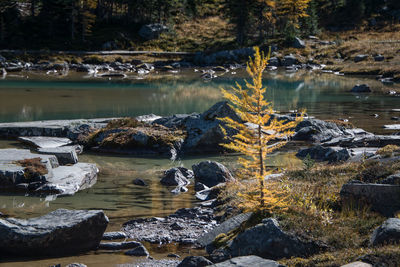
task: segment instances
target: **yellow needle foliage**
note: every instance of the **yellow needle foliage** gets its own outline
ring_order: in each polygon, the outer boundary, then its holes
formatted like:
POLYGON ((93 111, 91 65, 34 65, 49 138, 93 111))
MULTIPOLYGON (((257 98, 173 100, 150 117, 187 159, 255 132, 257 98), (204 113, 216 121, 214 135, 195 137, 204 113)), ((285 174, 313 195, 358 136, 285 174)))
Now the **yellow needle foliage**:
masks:
POLYGON ((279 15, 287 17, 290 22, 297 28, 299 27, 299 26, 298 22, 300 18, 306 17, 308 16, 307 11, 307 9, 311 0, 281 0, 283 1, 279 1, 278 12, 279 15))
POLYGON ((245 156, 238 159, 240 167, 237 175, 243 180, 248 180, 257 179, 258 188, 251 188, 245 192, 240 193, 239 197, 243 198, 242 207, 248 210, 259 210, 270 211, 287 207, 283 191, 279 189, 280 186, 271 181, 265 181, 265 176, 271 173, 265 169, 265 160, 267 155, 273 151, 280 148, 286 144, 288 137, 294 134, 294 129, 299 122, 303 119, 303 113, 294 120, 278 120, 276 116, 273 116, 274 112, 272 103, 266 100, 265 96, 267 88, 262 86, 262 75, 268 63, 269 55, 266 57, 260 53, 259 48, 255 47, 255 52, 254 59, 250 59, 247 65, 247 72, 251 78, 251 82, 245 81, 245 89, 238 83, 232 88, 232 92, 222 89, 223 96, 230 102, 231 108, 236 112, 243 122, 238 122, 228 117, 219 118, 225 125, 222 129, 227 137, 226 127, 231 128, 237 132, 233 137, 229 138, 230 142, 226 144, 221 144, 227 149, 239 152, 245 156), (273 140, 274 144, 270 144, 273 140))

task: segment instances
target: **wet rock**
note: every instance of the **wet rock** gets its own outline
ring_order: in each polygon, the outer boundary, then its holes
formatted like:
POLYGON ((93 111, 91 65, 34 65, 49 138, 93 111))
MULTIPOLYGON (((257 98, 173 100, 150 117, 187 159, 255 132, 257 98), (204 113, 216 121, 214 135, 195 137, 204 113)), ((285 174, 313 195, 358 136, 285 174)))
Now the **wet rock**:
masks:
POLYGON ((278 67, 280 66, 280 62, 278 58, 276 57, 271 57, 268 61, 268 66, 271 67, 278 67))
POLYGON ((150 24, 144 25, 140 28, 139 33, 139 35, 143 38, 147 40, 150 40, 157 39, 161 33, 165 32, 169 30, 168 27, 159 23, 153 23, 155 24, 150 24))
POLYGON ((368 55, 364 55, 362 54, 360 55, 356 55, 354 59, 354 62, 360 62, 366 60, 368 57, 368 55))
POLYGON ((171 193, 176 194, 184 193, 188 191, 188 188, 184 186, 177 186, 176 188, 171 191, 171 193))
POLYGON ((134 180, 133 179, 133 184, 136 185, 143 186, 147 186, 148 184, 142 179, 138 178, 134 180))
POLYGON ((37 150, 39 154, 43 154, 52 155, 56 156, 60 165, 63 165, 74 164, 78 163, 78 158, 76 150, 76 146, 64 146, 60 147, 42 148, 40 148, 37 150))
POLYGON ((386 216, 393 216, 396 212, 400 210, 400 185, 381 184, 359 183, 347 183, 342 186, 340 193, 342 203, 347 204, 349 203, 353 205, 369 206, 373 210, 378 212, 386 216))
POLYGON ((130 241, 126 242, 114 242, 100 243, 98 247, 99 249, 108 250, 115 250, 130 249, 138 247, 143 245, 139 242, 133 241, 130 241))
POLYGON ((297 37, 296 36, 293 42, 293 47, 295 48, 299 48, 301 49, 306 47, 305 42, 299 38, 297 37))
POLYGON ((217 162, 211 161, 206 161, 193 165, 192 167, 195 177, 195 181, 202 183, 208 187, 212 187, 220 183, 225 183, 225 182, 234 180, 233 176, 227 168, 223 165, 217 162))
POLYGON ((161 244, 176 242, 182 244, 194 244, 197 238, 205 232, 210 230, 218 225, 214 218, 212 208, 197 207, 196 208, 186 209, 179 209, 173 214, 162 218, 156 217, 132 220, 124 224, 123 231, 127 233, 129 237, 139 241, 144 241, 152 243, 161 244), (171 229, 171 225, 174 225, 174 223, 178 223, 180 230, 175 230, 171 229))
POLYGON ((194 174, 193 171, 183 167, 177 167, 179 171, 183 174, 186 179, 192 179, 194 178, 194 174))
POLYGON ((324 147, 320 145, 315 146, 310 148, 302 149, 295 155, 300 158, 304 158, 308 155, 310 155, 311 159, 317 160, 320 161, 327 161, 330 163, 347 161, 350 157, 351 156, 349 150, 345 148, 337 147, 324 147))
POLYGON ((34 137, 19 137, 18 140, 38 148, 53 148, 65 146, 69 145, 73 142, 70 139, 66 138, 56 137, 36 136, 34 137))
POLYGON ((270 260, 261 258, 262 257, 254 256, 244 256, 240 257, 237 257, 227 260, 223 262, 212 265, 210 266, 221 267, 246 267, 250 266, 255 267, 283 267, 283 265, 281 265, 275 261, 270 260))
POLYGON ((228 246, 226 250, 231 257, 254 255, 275 260, 284 258, 299 257, 307 257, 322 250, 321 246, 312 241, 304 241, 294 235, 285 232, 280 229, 278 222, 274 219, 268 218, 269 219, 264 219, 262 223, 246 230, 238 235, 228 246))
POLYGON ((189 182, 186 178, 178 168, 173 168, 164 172, 164 174, 161 180, 160 179, 161 184, 168 186, 183 186, 189 184, 189 182))
POLYGON ((102 211, 98 210, 73 210, 59 209, 41 217, 26 219, 28 220, 10 218, 4 219, 0 219, 0 238, 2 241, 0 244, 0 254, 9 256, 13 255, 22 256, 37 256, 64 255, 85 252, 97 248, 98 245, 108 224, 108 219, 102 211))
POLYGON ((105 232, 103 235, 102 240, 110 240, 123 239, 127 238, 127 235, 123 232, 105 232))
POLYGON ((396 218, 389 218, 380 226, 376 229, 374 231, 371 237, 371 238, 370 242, 371 246, 375 246, 391 244, 395 244, 400 242, 400 219, 396 218))
POLYGON ((213 265, 213 263, 204 257, 202 256, 188 256, 177 265, 177 267, 200 267, 213 265))
POLYGON ((144 256, 148 257, 149 255, 149 253, 146 248, 142 245, 141 245, 137 247, 129 250, 124 253, 125 255, 132 256, 144 256))
POLYGON ((364 93, 371 92, 371 91, 370 87, 366 84, 358 84, 354 86, 351 90, 351 92, 356 93, 364 93))
POLYGON ((231 231, 239 227, 242 223, 246 221, 251 217, 252 213, 242 213, 240 214, 235 216, 225 221, 207 233, 204 234, 197 239, 196 243, 200 245, 200 247, 206 247, 207 253, 211 254, 214 249, 215 249, 212 244, 216 237, 222 233, 226 234, 231 231))

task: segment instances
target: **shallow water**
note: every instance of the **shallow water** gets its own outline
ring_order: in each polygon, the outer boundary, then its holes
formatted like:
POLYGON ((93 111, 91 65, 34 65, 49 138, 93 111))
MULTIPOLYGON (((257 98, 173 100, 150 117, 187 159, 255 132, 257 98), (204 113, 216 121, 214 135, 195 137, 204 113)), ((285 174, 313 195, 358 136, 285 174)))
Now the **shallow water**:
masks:
MULTIPOLYGON (((244 77, 243 71, 237 71, 237 74, 226 74, 206 83, 192 69, 175 74, 154 74, 143 79, 132 74, 125 79, 105 79, 85 76, 73 72, 67 77, 46 76, 42 73, 23 73, 19 75, 8 75, 5 80, 0 80, 0 122, 39 120, 131 116, 153 113, 159 115, 168 115, 178 113, 202 112, 221 99, 220 87, 227 88, 244 77)), ((191 184, 187 193, 176 196, 169 192, 173 189, 159 185, 159 178, 162 171, 175 166, 182 166, 190 168, 192 164, 205 160, 216 160, 232 168, 236 159, 234 155, 187 157, 177 161, 150 157, 144 158, 107 155, 85 154, 80 156, 80 162, 95 162, 100 168, 99 180, 92 188, 79 192, 73 196, 54 199, 19 195, 0 194, 0 211, 8 215, 23 218, 39 216, 59 208, 84 209, 103 209, 111 220, 107 230, 119 230, 122 223, 136 217, 161 216, 173 213, 177 208, 192 207, 196 202, 191 184), (135 178, 142 178, 148 183, 149 187, 142 187, 131 184, 135 178)), ((393 116, 400 116, 400 112, 391 111, 399 107, 399 98, 384 94, 382 89, 390 91, 391 87, 383 88, 382 84, 371 79, 342 77, 325 74, 321 75, 304 73, 270 73, 265 75, 265 81, 269 88, 267 97, 275 102, 275 109, 283 112, 297 108, 306 108, 309 115, 324 119, 332 119, 345 118, 357 126, 376 133, 387 133, 381 126, 394 122, 389 119, 393 116), (357 83, 368 83, 376 92, 372 94, 352 94, 348 91, 357 83), (372 114, 379 114, 376 119, 372 114)), ((0 266, 47 266, 58 263, 66 264, 79 261, 90 265, 105 266, 134 262, 132 258, 116 253, 93 252, 79 256, 40 260, 28 259, 25 263, 20 259, 0 264, 0 266)), ((270 156, 269 165, 279 167, 296 166, 302 163, 291 153, 281 153, 270 156)), ((156 258, 165 257, 168 251, 176 251, 183 256, 188 253, 188 249, 171 246, 164 248, 150 246, 151 255, 156 258)), ((21 147, 17 142, 0 140, 0 148, 21 147)))

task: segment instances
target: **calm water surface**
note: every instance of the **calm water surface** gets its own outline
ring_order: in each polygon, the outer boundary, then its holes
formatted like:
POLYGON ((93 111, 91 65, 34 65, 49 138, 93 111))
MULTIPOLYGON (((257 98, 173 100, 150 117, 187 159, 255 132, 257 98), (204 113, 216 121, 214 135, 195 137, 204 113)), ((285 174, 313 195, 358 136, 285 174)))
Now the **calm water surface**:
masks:
MULTIPOLYGON (((0 122, 84 118, 132 116, 147 114, 168 115, 178 113, 202 112, 221 99, 220 87, 228 88, 245 76, 241 70, 235 74, 226 74, 209 82, 199 79, 200 75, 191 69, 177 74, 154 74, 145 78, 132 75, 125 79, 108 79, 85 77, 80 74, 72 73, 67 77, 48 76, 41 73, 23 73, 19 75, 8 75, 6 79, 0 81, 0 122)), ((97 182, 92 188, 80 192, 71 197, 64 197, 55 199, 16 195, 0 194, 0 211, 8 215, 23 218, 39 216, 59 208, 82 209, 104 209, 110 220, 109 230, 119 230, 122 223, 136 217, 157 216, 167 215, 182 207, 191 207, 196 203, 191 186, 188 193, 177 196, 170 193, 171 188, 160 186, 159 177, 163 170, 177 166, 188 167, 203 160, 216 160, 232 167, 236 156, 209 156, 184 158, 174 162, 164 159, 85 154, 80 156, 80 161, 97 163, 101 171, 97 182), (135 178, 142 178, 148 183, 149 187, 142 187, 131 184, 135 178)), ((265 82, 269 88, 267 97, 275 103, 275 109, 283 112, 298 108, 306 108, 310 115, 324 119, 332 119, 345 118, 357 126, 376 133, 385 133, 381 126, 394 122, 389 119, 400 114, 391 110, 400 108, 398 97, 388 95, 382 92, 395 89, 369 79, 341 77, 332 75, 271 73, 265 75, 265 82), (350 94, 349 90, 357 83, 368 83, 377 93, 362 95, 350 94)), ((73 257, 41 260, 27 259, 26 263, 18 260, 1 264, 0 266, 47 266, 57 263, 67 264, 78 261, 91 265, 108 266, 115 264, 132 263, 134 259, 120 254, 92 253, 73 257)), ((270 165, 282 167, 301 164, 292 153, 282 153, 270 156, 270 165)), ((156 259, 165 256, 168 251, 177 251, 183 255, 189 251, 178 247, 159 248, 152 246, 151 253, 156 259)), ((22 147, 14 141, 0 141, 0 148, 13 147, 22 147)))

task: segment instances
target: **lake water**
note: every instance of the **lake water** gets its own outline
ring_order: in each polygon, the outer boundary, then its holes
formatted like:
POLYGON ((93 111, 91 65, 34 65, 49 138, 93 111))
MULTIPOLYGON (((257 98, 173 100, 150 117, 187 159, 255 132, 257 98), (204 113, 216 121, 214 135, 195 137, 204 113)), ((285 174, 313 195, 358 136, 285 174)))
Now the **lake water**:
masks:
MULTIPOLYGON (((124 79, 107 79, 83 76, 77 73, 72 73, 67 77, 49 76, 42 73, 23 73, 0 80, 0 122, 41 120, 133 116, 147 114, 168 115, 180 113, 202 112, 221 99, 220 87, 229 88, 237 81, 241 82, 245 75, 242 70, 234 74, 226 74, 206 83, 191 69, 176 74, 155 74, 145 77, 131 75, 124 79)), ((169 214, 182 207, 192 207, 196 202, 191 184, 189 192, 177 196, 170 193, 171 188, 160 186, 159 178, 162 171, 175 166, 187 167, 204 160, 216 160, 230 167, 234 165, 235 155, 209 156, 184 158, 173 162, 169 160, 149 157, 145 158, 89 154, 80 155, 80 161, 97 163, 101 171, 97 182, 92 188, 79 192, 75 196, 52 199, 0 193, 0 211, 11 216, 22 218, 39 216, 59 208, 82 209, 103 209, 111 220, 108 230, 119 230, 122 223, 136 217, 161 216, 169 214), (141 178, 148 182, 149 187, 142 187, 131 184, 135 178, 141 178)), ((309 115, 324 119, 347 119, 358 127, 377 133, 388 133, 381 126, 394 122, 390 118, 400 114, 392 110, 400 108, 398 97, 382 93, 394 88, 384 87, 380 82, 363 78, 351 78, 325 74, 320 75, 305 73, 270 73, 265 75, 265 84, 269 87, 267 97, 275 103, 275 109, 283 112, 298 108, 306 108, 309 115), (357 83, 368 83, 377 93, 354 95, 348 91, 357 83)), ((27 259, 24 263, 20 259, 0 264, 0 266, 46 266, 57 263, 65 264, 78 261, 91 265, 108 266, 114 264, 133 263, 133 259, 118 253, 110 254, 92 252, 87 254, 73 257, 40 260, 27 259)), ((278 153, 270 157, 268 165, 281 167, 298 165, 302 162, 295 158, 293 153, 278 153)), ((163 257, 170 251, 177 251, 182 255, 188 254, 187 250, 171 246, 167 250, 151 246, 152 257, 159 258, 163 257)), ((0 142, 0 148, 22 146, 14 141, 4 140, 0 142)))

